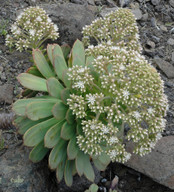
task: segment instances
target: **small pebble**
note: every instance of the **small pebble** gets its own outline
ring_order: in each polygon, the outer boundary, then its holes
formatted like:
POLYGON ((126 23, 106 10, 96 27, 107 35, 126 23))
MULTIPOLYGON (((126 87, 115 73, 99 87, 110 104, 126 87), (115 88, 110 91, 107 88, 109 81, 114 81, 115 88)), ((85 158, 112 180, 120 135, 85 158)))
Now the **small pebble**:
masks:
POLYGON ((162 25, 161 24, 160 28, 162 31, 167 32, 168 31, 166 26, 162 25))
POLYGON ((174 45, 174 39, 170 38, 169 38, 167 42, 168 45, 174 45))

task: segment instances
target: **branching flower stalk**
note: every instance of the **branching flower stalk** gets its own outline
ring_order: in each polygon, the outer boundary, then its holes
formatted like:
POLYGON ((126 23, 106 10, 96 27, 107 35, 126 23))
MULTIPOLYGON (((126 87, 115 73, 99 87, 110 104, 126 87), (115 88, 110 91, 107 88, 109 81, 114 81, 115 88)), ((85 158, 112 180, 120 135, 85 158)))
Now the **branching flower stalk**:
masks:
POLYGON ((76 94, 72 94, 68 100, 69 107, 77 117, 82 120, 82 124, 83 134, 76 137, 78 144, 81 150, 92 156, 97 156, 104 152, 109 155, 112 161, 125 162, 130 158, 131 154, 126 151, 124 141, 131 140, 136 144, 133 152, 142 156, 150 152, 157 142, 161 137, 161 133, 165 127, 165 119, 163 118, 166 114, 167 106, 167 98, 164 92, 164 86, 159 74, 152 65, 151 66, 141 54, 142 49, 139 42, 138 28, 134 17, 130 10, 124 9, 118 9, 117 11, 109 13, 105 18, 93 21, 91 25, 84 27, 83 32, 83 38, 84 44, 88 46, 86 53, 88 57, 93 59, 93 62, 84 67, 73 67, 69 69, 69 78, 72 82, 72 88, 76 89, 76 94), (99 43, 95 46, 90 44, 90 38, 94 38, 99 43), (129 131, 125 133, 125 124, 130 127, 129 131))
POLYGON ((54 24, 43 9, 39 7, 30 7, 26 9, 17 17, 17 18, 15 23, 11 26, 11 34, 6 36, 6 45, 10 47, 16 47, 16 49, 20 51, 20 52, 24 50, 32 50, 32 48, 40 48, 43 43, 48 39, 56 40, 59 36, 58 29, 57 25, 54 24))

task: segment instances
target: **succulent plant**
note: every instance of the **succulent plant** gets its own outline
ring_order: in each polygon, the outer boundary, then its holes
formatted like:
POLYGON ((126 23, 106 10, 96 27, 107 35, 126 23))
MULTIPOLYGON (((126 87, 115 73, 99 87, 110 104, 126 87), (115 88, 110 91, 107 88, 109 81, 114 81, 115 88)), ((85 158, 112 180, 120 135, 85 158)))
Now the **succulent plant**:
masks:
POLYGON ((26 73, 22 73, 18 77, 19 82, 27 89, 36 91, 36 96, 34 97, 21 99, 16 101, 13 106, 13 109, 17 117, 14 122, 19 129, 19 133, 23 135, 24 145, 30 147, 34 147, 30 153, 29 157, 33 162, 37 162, 43 159, 46 154, 50 151, 49 158, 49 166, 52 170, 56 170, 56 174, 58 181, 62 181, 63 175, 67 185, 71 186, 73 179, 73 175, 77 173, 81 176, 84 174, 89 181, 94 181, 95 174, 91 163, 92 159, 95 166, 100 170, 104 170, 110 161, 109 157, 103 153, 97 157, 92 157, 80 150, 77 144, 77 135, 82 134, 82 129, 81 120, 77 118, 67 104, 67 100, 70 96, 76 92, 72 87, 71 82, 68 78, 67 73, 68 67, 81 65, 85 66, 85 51, 82 43, 78 39, 74 44, 71 52, 71 56, 67 65, 67 56, 70 50, 68 46, 61 47, 57 44, 49 45, 47 47, 47 52, 49 61, 45 58, 41 51, 37 49, 33 50, 33 57, 35 65, 30 68, 26 73))
POLYGON ((17 18, 15 23, 11 26, 11 34, 6 36, 6 45, 10 47, 14 47, 21 52, 21 51, 26 50, 32 50, 32 48, 38 48, 48 39, 56 40, 59 36, 58 29, 57 25, 54 24, 43 9, 37 6, 38 7, 29 7, 22 12, 17 18))

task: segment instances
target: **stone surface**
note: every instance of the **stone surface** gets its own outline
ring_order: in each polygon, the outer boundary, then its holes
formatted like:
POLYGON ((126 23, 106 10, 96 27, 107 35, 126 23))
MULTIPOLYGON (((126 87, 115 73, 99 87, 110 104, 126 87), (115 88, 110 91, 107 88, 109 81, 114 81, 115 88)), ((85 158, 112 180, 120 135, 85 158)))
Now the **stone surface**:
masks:
MULTIPOLYGON (((21 145, 21 141, 20 143, 7 150, 3 155, 0 155, 0 192, 53 192, 57 191, 62 192, 83 192, 92 184, 84 176, 80 177, 76 175, 73 179, 73 184, 71 187, 67 187, 63 180, 61 183, 57 183, 55 172, 51 172, 48 167, 46 159, 36 164, 32 163, 29 159, 29 149, 21 145)), ((95 178, 95 182, 98 183, 100 179, 99 171, 95 170, 96 177, 95 178)))
POLYGON ((168 45, 174 45, 174 39, 173 38, 169 38, 167 42, 168 45))
MULTIPOLYGON (((150 177, 155 181, 168 187, 172 189, 174 189, 174 136, 166 136, 168 137, 164 137, 160 140, 158 142, 154 150, 149 154, 142 157, 136 155, 132 155, 131 159, 126 163, 127 166, 132 168, 150 177)), ((130 143, 128 146, 128 150, 132 152, 132 146, 130 143)))
POLYGON ((59 4, 61 5, 55 4, 43 4, 42 7, 49 14, 53 21, 53 22, 57 24, 59 28, 59 31, 61 39, 60 42, 58 39, 58 43, 62 43, 66 43, 72 45, 77 38, 80 38, 81 40, 82 34, 81 35, 82 28, 86 25, 91 24, 95 17, 95 8, 94 6, 86 5, 75 4, 71 3, 66 3, 68 4, 59 4))
POLYGON ((151 0, 152 4, 154 5, 158 5, 159 4, 161 0, 151 0))
POLYGON ((174 0, 170 0, 169 3, 173 8, 174 6, 174 0))
POLYGON ((142 13, 140 9, 133 9, 132 12, 134 14, 136 19, 139 20, 142 18, 142 13))
POLYGON ((172 58, 171 58, 174 63, 174 52, 172 52, 172 58))
POLYGON ((13 101, 13 90, 14 86, 10 84, 5 84, 2 86, 0 86, 0 101, 7 102, 5 103, 11 104, 13 101))
POLYGON ((168 62, 164 60, 157 57, 157 58, 154 59, 154 63, 165 73, 168 78, 174 78, 174 66, 168 62))

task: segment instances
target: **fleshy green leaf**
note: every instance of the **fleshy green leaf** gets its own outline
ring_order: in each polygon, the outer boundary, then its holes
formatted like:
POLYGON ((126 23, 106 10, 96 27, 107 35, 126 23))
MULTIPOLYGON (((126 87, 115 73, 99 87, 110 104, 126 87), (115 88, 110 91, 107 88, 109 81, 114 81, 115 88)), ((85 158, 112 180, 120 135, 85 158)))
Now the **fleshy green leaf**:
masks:
POLYGON ((89 188, 90 192, 97 192, 98 190, 98 186, 96 184, 92 184, 89 188))
POLYGON ((79 176, 82 176, 84 172, 84 168, 85 164, 84 163, 85 154, 81 151, 79 150, 75 160, 76 165, 76 169, 79 176))
POLYGON ((54 77, 55 75, 49 65, 41 51, 39 49, 35 49, 34 51, 33 49, 33 56, 34 62, 37 67, 42 75, 46 78, 54 77))
POLYGON ((107 166, 110 162, 111 161, 108 155, 104 153, 100 153, 102 154, 98 157, 98 159, 102 164, 107 166))
POLYGON ((62 122, 59 122, 50 128, 47 132, 44 138, 45 146, 45 147, 49 148, 53 148, 58 142, 60 138, 61 129, 63 124, 64 124, 64 121, 60 121, 62 122))
POLYGON ((70 140, 75 134, 76 129, 75 124, 68 124, 66 121, 62 127, 61 132, 61 138, 65 139, 66 140, 70 140))
POLYGON ((73 124, 75 120, 75 114, 74 116, 71 109, 68 109, 66 115, 66 119, 69 124, 73 124))
POLYGON ((43 97, 38 97, 26 99, 21 99, 16 101, 13 105, 12 109, 15 113, 16 114, 20 116, 25 116, 25 114, 26 106, 30 103, 37 101, 46 101, 53 100, 53 98, 56 102, 56 99, 48 96, 41 96, 43 97))
POLYGON ((64 170, 65 166, 66 160, 62 160, 58 165, 56 171, 56 177, 59 182, 63 179, 64 170))
POLYGON ((68 159, 71 160, 75 159, 78 153, 79 149, 79 148, 76 142, 76 136, 75 136, 72 138, 71 139, 68 144, 67 151, 68 159))
POLYGON ((69 45, 67 44, 62 45, 61 47, 65 60, 67 59, 71 49, 69 45))
POLYGON ((56 78, 52 77, 48 79, 46 83, 47 85, 48 91, 50 95, 59 99, 61 99, 61 95, 60 97, 61 92, 64 88, 62 85, 56 78))
POLYGON ((104 171, 106 169, 107 165, 103 165, 98 159, 93 159, 93 162, 96 168, 100 171, 104 171))
POLYGON ((31 161, 35 163, 41 161, 45 156, 49 150, 49 149, 44 147, 44 141, 42 141, 34 147, 30 153, 29 157, 31 161))
POLYGON ((36 76, 44 78, 43 77, 43 76, 40 72, 35 65, 33 66, 32 66, 28 69, 27 69, 26 73, 28 73, 36 76))
POLYGON ((17 78, 21 85, 27 88, 32 90, 39 91, 47 92, 46 80, 43 78, 38 77, 34 75, 27 73, 21 73, 17 78))
POLYGON ((55 45, 56 44, 51 45, 53 44, 48 44, 47 47, 47 52, 49 59, 53 65, 53 52, 55 45))
POLYGON ((68 71, 69 70, 65 69, 62 74, 62 80, 67 88, 70 88, 71 86, 71 80, 70 82, 69 78, 67 74, 68 71))
POLYGON ((32 147, 38 144, 43 140, 46 133, 50 128, 51 127, 57 123, 57 120, 54 118, 50 118, 52 119, 49 119, 40 123, 39 123, 36 125, 32 127, 25 133, 23 138, 24 140, 24 145, 31 147, 32 147))
POLYGON ((43 118, 48 117, 52 115, 52 112, 51 111, 53 107, 57 101, 57 100, 52 99, 54 100, 37 101, 35 101, 33 102, 28 104, 26 108, 26 114, 28 118, 35 121, 43 118))
POLYGON ((64 104, 67 105, 67 100, 70 96, 70 90, 67 88, 66 88, 62 90, 61 93, 61 99, 64 104))
POLYGON ((90 162, 89 155, 85 154, 84 161, 84 174, 88 180, 91 180, 89 181, 94 182, 95 176, 93 168, 90 162))
POLYGON ((72 185, 73 181, 72 168, 73 170, 73 161, 67 160, 65 165, 64 176, 65 181, 66 185, 70 187, 72 185))
MULTIPOLYGON (((61 57, 64 57, 63 52, 62 52, 62 48, 58 44, 54 44, 54 49, 53 49, 53 57, 55 57, 56 55, 60 55, 61 57)), ((53 58, 53 59, 55 59, 53 58)))
POLYGON ((65 119, 65 118, 67 111, 68 107, 65 105, 60 101, 61 102, 57 102, 54 106, 52 110, 52 113, 57 120, 61 120, 65 119))
POLYGON ((76 65, 81 66, 85 66, 85 52, 83 43, 77 39, 74 44, 72 50, 72 65, 74 66, 76 65))
POLYGON ((83 133, 82 126, 79 122, 76 127, 77 136, 78 135, 83 135, 83 133))
POLYGON ((60 139, 53 149, 51 151, 49 157, 49 164, 50 168, 54 170, 55 169, 56 169, 58 165, 66 156, 66 152, 67 142, 65 140, 61 139, 60 139))

